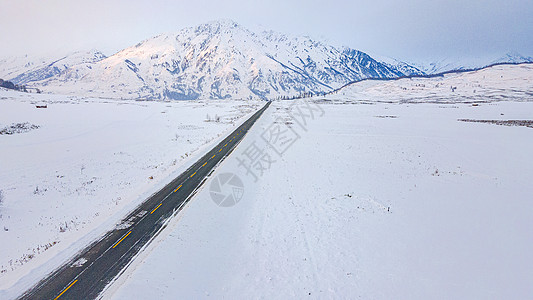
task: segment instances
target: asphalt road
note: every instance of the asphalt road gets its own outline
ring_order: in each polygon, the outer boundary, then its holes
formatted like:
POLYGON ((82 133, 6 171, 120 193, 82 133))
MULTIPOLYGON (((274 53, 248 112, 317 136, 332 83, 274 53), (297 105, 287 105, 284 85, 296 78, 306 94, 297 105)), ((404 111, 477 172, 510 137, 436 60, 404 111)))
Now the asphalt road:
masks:
POLYGON ((265 106, 257 112, 188 169, 160 191, 150 197, 125 218, 120 225, 80 252, 73 258, 42 280, 19 297, 19 299, 95 299, 105 287, 130 264, 135 255, 155 237, 165 226, 169 218, 175 216, 178 212, 189 200, 221 161, 232 151, 255 122, 268 107, 271 102, 267 102, 265 106))

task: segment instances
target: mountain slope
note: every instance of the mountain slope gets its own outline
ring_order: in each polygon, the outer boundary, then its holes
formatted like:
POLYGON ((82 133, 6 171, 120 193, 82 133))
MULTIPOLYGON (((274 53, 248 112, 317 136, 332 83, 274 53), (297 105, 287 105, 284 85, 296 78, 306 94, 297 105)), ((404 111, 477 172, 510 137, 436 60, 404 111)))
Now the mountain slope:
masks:
POLYGON ((0 60, 0 78, 8 79, 16 84, 25 84, 30 82, 44 80, 57 75, 64 71, 70 67, 83 63, 95 63, 107 57, 101 52, 97 50, 92 50, 85 52, 75 52, 57 59, 46 58, 32 59, 27 56, 19 57, 13 57, 6 59, 0 60))
POLYGON ((398 72, 403 74, 407 76, 426 75, 426 73, 419 68, 407 63, 390 57, 377 55, 372 53, 372 57, 379 62, 383 64, 384 64, 390 68, 394 69, 398 72))
POLYGON ((89 62, 70 67, 60 74, 32 84, 48 92, 71 93, 102 97, 141 99, 169 99, 182 100, 204 98, 222 99, 227 98, 249 99, 253 98, 270 99, 281 97, 295 96, 304 93, 318 93, 327 92, 353 81, 368 78, 393 78, 405 75, 400 69, 379 62, 362 52, 347 48, 340 49, 305 37, 290 37, 276 32, 264 32, 257 34, 231 21, 218 21, 184 29, 176 33, 160 35, 123 50, 112 56, 96 62, 89 62))

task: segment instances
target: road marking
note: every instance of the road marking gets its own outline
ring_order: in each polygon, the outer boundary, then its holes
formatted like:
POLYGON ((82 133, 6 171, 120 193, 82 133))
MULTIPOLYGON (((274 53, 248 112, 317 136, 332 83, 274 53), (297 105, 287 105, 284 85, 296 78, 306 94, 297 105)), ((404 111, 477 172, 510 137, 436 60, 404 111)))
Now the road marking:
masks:
POLYGON ((152 210, 150 214, 151 214, 157 210, 162 204, 161 202, 157 207, 152 210))
POLYGON ((70 288, 79 280, 75 280, 67 287, 55 298, 53 299, 56 300, 60 297, 70 288))
POLYGON ((225 148, 227 146, 227 142, 224 146, 225 148))
POLYGON ((190 177, 192 178, 196 173, 195 171, 190 177))
POLYGON ((207 164, 207 160, 202 166, 203 167, 207 164))
POLYGON ((112 248, 114 248, 120 244, 131 232, 130 230, 126 235, 119 240, 112 248))
POLYGON ((211 159, 215 157, 217 155, 213 155, 211 158, 211 159))
POLYGON ((177 187, 174 191, 175 192, 176 192, 183 186, 181 185, 177 187))
POLYGON ((222 148, 221 149, 217 152, 221 152, 222 148))

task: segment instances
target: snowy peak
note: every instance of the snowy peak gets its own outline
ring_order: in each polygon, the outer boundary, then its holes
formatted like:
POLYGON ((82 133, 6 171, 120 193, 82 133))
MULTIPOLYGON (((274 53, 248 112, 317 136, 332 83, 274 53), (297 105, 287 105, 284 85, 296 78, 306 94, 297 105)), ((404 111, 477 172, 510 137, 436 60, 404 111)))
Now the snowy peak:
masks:
POLYGON ((108 58, 84 62, 69 66, 48 77, 36 77, 33 84, 45 91, 88 95, 102 97, 144 99, 165 99, 184 100, 204 98, 271 99, 296 96, 305 93, 319 94, 333 90, 351 82, 367 78, 393 78, 410 74, 408 69, 379 62, 363 52, 348 48, 338 48, 307 37, 294 37, 271 31, 265 31, 257 34, 230 20, 221 20, 186 28, 174 33, 162 34, 125 49, 108 58))
POLYGON ((203 33, 207 34, 214 35, 222 33, 226 33, 227 34, 236 29, 248 31, 242 27, 234 21, 227 19, 220 19, 222 20, 213 21, 206 23, 198 25, 194 27, 196 36, 203 33))

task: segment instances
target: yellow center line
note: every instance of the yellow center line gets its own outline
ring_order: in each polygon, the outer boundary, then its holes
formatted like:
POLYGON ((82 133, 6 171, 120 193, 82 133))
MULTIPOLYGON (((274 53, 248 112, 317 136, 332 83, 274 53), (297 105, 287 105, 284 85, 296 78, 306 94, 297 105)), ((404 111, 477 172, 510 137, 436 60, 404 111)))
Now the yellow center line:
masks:
POLYGON ((190 177, 192 178, 196 173, 195 171, 190 177))
POLYGON ((224 146, 225 148, 227 146, 227 142, 224 146))
POLYGON ((222 148, 218 151, 221 152, 222 148))
POLYGON ((112 248, 114 248, 120 244, 131 232, 130 230, 126 235, 119 240, 112 248))
POLYGON ((206 165, 207 163, 206 161, 202 166, 202 167, 206 165))
POLYGON ((174 191, 175 192, 176 192, 183 186, 181 185, 177 187, 174 191))
POLYGON ((215 157, 217 155, 213 155, 211 158, 211 159, 215 157))
POLYGON ((66 288, 55 298, 53 299, 56 300, 60 297, 70 288, 79 280, 75 280, 66 288))
POLYGON ((157 207, 152 210, 150 214, 151 214, 157 210, 162 204, 161 202, 157 207))

